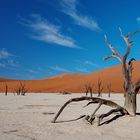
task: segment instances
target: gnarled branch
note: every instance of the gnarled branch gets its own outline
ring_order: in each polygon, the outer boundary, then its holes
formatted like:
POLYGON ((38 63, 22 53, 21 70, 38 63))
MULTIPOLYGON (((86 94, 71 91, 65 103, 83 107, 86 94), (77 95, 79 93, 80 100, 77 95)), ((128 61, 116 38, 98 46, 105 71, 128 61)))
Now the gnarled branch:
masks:
MULTIPOLYGON (((113 108, 123 108, 121 109, 125 112, 123 113, 127 113, 127 111, 122 107, 116 103, 112 101, 104 99, 94 97, 90 97, 82 96, 84 97, 73 98, 67 101, 60 109, 52 121, 52 123, 55 123, 57 119, 62 112, 66 106, 72 102, 77 102, 87 100, 88 101, 92 101, 92 103, 99 103, 101 107, 102 103, 103 104, 107 106, 109 106, 113 108)), ((95 114, 92 114, 92 118, 93 116, 95 114)))

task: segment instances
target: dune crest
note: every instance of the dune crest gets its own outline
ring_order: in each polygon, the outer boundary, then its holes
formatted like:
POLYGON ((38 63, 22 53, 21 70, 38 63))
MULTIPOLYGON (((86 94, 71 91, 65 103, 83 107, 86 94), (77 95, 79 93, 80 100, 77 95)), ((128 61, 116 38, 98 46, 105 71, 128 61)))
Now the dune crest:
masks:
MULTIPOLYGON (((110 82, 112 85, 112 91, 115 92, 123 92, 123 81, 120 64, 116 66, 110 67, 99 71, 87 74, 67 74, 63 74, 56 76, 48 78, 46 78, 38 80, 25 80, 27 89, 28 87, 29 92, 59 92, 65 90, 65 91, 74 92, 84 92, 84 86, 89 83, 94 85, 93 87, 93 91, 96 92, 97 90, 97 83, 99 76, 101 80, 103 87, 104 87, 103 92, 107 92, 107 84, 110 82)), ((3 92, 5 88, 4 84, 5 82, 7 83, 9 88, 8 89, 9 92, 13 92, 15 87, 17 87, 19 84, 19 80, 14 80, 10 79, 0 78, 0 87, 1 87, 0 91, 3 92)), ((140 61, 136 61, 133 65, 134 69, 133 76, 133 81, 136 82, 140 77, 140 61)))

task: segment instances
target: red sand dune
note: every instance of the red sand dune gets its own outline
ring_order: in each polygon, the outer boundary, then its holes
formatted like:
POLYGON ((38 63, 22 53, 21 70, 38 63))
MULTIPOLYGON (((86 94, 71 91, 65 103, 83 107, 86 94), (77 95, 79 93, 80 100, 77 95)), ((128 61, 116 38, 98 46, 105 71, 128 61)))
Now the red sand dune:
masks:
MULTIPOLYGON (((107 84, 110 83, 112 84, 112 91, 115 92, 123 92, 123 79, 120 65, 112 67, 110 67, 93 73, 85 74, 64 74, 49 78, 38 80, 25 80, 26 86, 28 88, 29 92, 59 92, 65 90, 65 91, 74 92, 84 92, 84 88, 85 84, 93 84, 93 91, 97 92, 97 86, 98 78, 100 77, 103 87, 104 87, 103 92, 107 92, 107 84)), ((20 80, 15 80, 0 78, 0 91, 3 92, 4 92, 5 87, 5 83, 7 83, 9 92, 14 92, 14 89, 18 87, 19 85, 20 80)), ((140 61, 135 61, 133 67, 134 67, 133 76, 133 82, 136 82, 140 77, 140 61)))

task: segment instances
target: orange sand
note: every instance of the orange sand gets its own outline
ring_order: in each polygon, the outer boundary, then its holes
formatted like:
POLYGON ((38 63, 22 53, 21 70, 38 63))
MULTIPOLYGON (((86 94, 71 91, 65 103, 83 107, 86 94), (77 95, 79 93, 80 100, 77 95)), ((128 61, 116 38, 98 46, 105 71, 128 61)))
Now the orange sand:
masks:
MULTIPOLYGON (((89 83, 92 84, 93 84, 93 91, 96 92, 97 86, 98 76, 101 79, 103 87, 104 87, 103 92, 107 92, 107 84, 111 82, 112 86, 112 91, 115 92, 123 92, 123 79, 121 71, 121 67, 118 65, 119 66, 110 67, 93 73, 85 74, 64 74, 49 78, 38 80, 25 80, 26 86, 28 88, 29 92, 59 92, 65 90, 65 91, 74 92, 84 92, 84 85, 89 83)), ((19 80, 15 80, 0 78, 0 91, 3 92, 4 92, 5 88, 5 82, 7 83, 8 87, 8 92, 13 92, 15 88, 19 86, 19 80)), ((140 77, 140 61, 135 61, 133 67, 134 67, 133 76, 133 81, 136 82, 140 77)))

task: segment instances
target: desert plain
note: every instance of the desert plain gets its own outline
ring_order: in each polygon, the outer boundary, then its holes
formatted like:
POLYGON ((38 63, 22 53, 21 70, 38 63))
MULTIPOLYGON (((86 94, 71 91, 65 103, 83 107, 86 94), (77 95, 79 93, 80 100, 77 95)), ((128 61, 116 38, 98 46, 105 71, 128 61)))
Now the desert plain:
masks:
MULTIPOLYGON (((26 94, 26 96, 14 96, 14 94, 9 94, 6 97, 4 94, 0 94, 0 140, 80 140, 135 140, 139 140, 140 136, 140 115, 136 115, 135 117, 127 116, 121 117, 109 123, 106 122, 116 115, 115 114, 103 119, 101 126, 97 126, 97 121, 96 118, 93 125, 88 124, 83 118, 79 120, 70 122, 60 122, 63 121, 67 121, 78 117, 85 114, 88 115, 92 114, 95 109, 98 105, 92 105, 85 107, 84 106, 89 102, 85 101, 75 103, 71 103, 62 113, 58 119, 59 123, 51 123, 55 115, 63 104, 68 100, 74 97, 80 97, 86 95, 83 93, 77 94, 63 95, 58 93, 54 93, 46 94, 40 93, 36 94, 32 93, 33 94, 26 94)), ((107 94, 103 94, 101 98, 110 99, 123 106, 124 99, 123 94, 119 94, 111 94, 111 97, 109 98, 107 94)), ((108 112, 111 108, 103 105, 96 114, 104 113, 108 112)), ((137 113, 140 114, 140 96, 138 93, 137 102, 137 113)), ((95 93, 93 96, 97 96, 95 93)))

